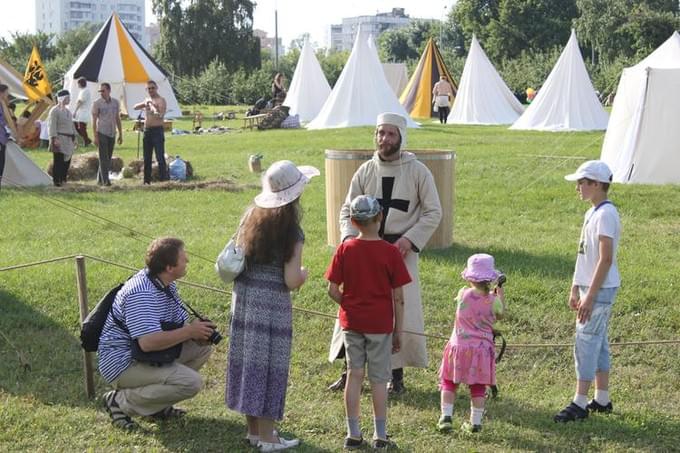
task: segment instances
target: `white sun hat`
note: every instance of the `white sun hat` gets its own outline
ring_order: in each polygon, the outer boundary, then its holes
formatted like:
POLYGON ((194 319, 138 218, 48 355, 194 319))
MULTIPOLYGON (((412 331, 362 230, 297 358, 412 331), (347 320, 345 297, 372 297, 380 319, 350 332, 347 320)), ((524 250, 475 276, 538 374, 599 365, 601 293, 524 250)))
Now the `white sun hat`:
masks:
POLYGON ((293 162, 286 160, 274 162, 267 170, 262 179, 262 192, 255 197, 254 201, 257 206, 263 208, 275 208, 287 205, 300 197, 306 185, 312 177, 319 176, 320 174, 319 170, 312 166, 296 166, 293 162))

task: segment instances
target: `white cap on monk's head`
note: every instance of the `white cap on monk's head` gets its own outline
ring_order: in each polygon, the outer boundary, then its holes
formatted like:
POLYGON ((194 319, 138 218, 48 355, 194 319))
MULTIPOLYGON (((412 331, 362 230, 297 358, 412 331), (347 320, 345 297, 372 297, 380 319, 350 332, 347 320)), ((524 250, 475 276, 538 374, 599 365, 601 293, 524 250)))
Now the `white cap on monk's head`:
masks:
POLYGON ((398 128, 401 138, 401 144, 400 149, 404 149, 406 147, 407 135, 406 136, 407 120, 401 115, 396 113, 386 112, 378 115, 376 123, 376 127, 383 125, 391 125, 398 128))

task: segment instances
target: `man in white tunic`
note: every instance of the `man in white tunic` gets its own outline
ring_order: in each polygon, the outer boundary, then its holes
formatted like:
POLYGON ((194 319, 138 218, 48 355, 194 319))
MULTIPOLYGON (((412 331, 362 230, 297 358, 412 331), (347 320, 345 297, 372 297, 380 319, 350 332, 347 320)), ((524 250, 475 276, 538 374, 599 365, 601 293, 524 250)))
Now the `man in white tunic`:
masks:
MULTIPOLYGON (((424 332, 424 327, 418 270, 418 255, 438 226, 442 215, 441 207, 433 176, 427 167, 416 159, 416 155, 403 150, 406 144, 406 118, 394 113, 383 113, 378 116, 374 139, 377 149, 372 159, 364 163, 354 174, 344 203, 340 213, 341 236, 343 240, 358 234, 351 224, 349 213, 350 201, 359 195, 371 195, 379 200, 383 208, 384 215, 379 235, 399 248, 413 282, 404 287, 404 313, 403 330, 413 332, 424 332)), ((403 393, 405 389, 403 382, 403 367, 426 367, 428 363, 425 336, 403 333, 400 352, 392 355, 391 361, 393 373, 389 388, 392 393, 403 393)), ((342 333, 336 320, 329 356, 330 362, 344 356, 342 333)), ((332 390, 344 390, 345 378, 344 372, 342 377, 328 388, 332 390)))
POLYGON ((87 126, 90 122, 91 116, 92 101, 90 92, 87 86, 87 81, 85 77, 80 77, 77 82, 79 88, 80 88, 74 108, 73 113, 73 117, 74 125, 76 130, 83 140, 83 143, 85 147, 89 146, 92 142, 87 133, 87 126))

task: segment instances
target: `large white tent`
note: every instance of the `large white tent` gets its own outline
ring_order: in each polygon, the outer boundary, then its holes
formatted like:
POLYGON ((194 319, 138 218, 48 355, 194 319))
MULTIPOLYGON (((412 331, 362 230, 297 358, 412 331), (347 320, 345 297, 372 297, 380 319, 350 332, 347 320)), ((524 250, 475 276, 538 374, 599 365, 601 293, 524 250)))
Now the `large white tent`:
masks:
POLYGON ((326 78, 311 46, 307 40, 305 40, 284 104, 286 106, 290 107, 290 115, 299 115, 300 121, 306 122, 315 118, 323 106, 331 91, 330 86, 326 78))
POLYGON ((36 165, 23 151, 15 142, 9 141, 6 148, 6 159, 3 177, 3 185, 10 187, 22 187, 48 185, 52 183, 51 178, 36 165))
POLYGON ((408 83, 408 75, 407 68, 405 63, 383 63, 382 65, 387 81, 397 96, 400 96, 404 89, 408 83))
POLYGON ((394 112, 402 115, 407 119, 408 127, 418 127, 418 124, 411 119, 388 83, 371 36, 359 29, 349 58, 336 84, 317 117, 307 125, 307 129, 319 129, 374 125, 378 114, 385 112, 394 112))
POLYGON ((663 184, 668 183, 680 183, 680 35, 675 31, 670 38, 652 53, 636 65, 623 70, 619 83, 601 153, 601 159, 608 163, 614 174, 614 182, 663 184))
POLYGON ((0 59, 0 82, 8 86, 10 94, 17 98, 28 99, 23 86, 23 77, 12 67, 4 61, 0 59))
MULTIPOLYGON (((81 77, 88 79, 87 88, 91 91, 92 99, 98 99, 98 83, 108 82, 112 89, 111 96, 121 102, 121 109, 130 116, 136 116, 133 106, 146 98, 146 81, 153 80, 158 84, 158 93, 166 99, 167 105, 166 118, 180 117, 181 111, 166 72, 161 68, 128 31, 115 12, 109 18, 92 41, 64 76, 64 87, 76 96, 79 91, 77 80, 81 77)), ((71 105, 74 109, 75 102, 71 105)))
POLYGON ((448 123, 463 124, 513 124, 523 112, 524 108, 507 86, 490 61, 474 35, 473 35, 455 100, 451 111, 448 117, 448 123))
POLYGON ((553 69, 531 104, 522 115, 510 128, 522 130, 563 131, 594 130, 604 130, 607 126, 608 116, 598 99, 586 69, 579 47, 575 32, 573 29, 570 38, 553 69))

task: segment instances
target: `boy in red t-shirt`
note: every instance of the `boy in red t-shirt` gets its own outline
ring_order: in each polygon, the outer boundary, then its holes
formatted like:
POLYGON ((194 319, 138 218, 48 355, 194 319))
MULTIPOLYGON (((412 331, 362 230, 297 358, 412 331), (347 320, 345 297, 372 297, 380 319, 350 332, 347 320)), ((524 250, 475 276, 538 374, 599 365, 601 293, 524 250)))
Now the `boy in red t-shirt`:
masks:
POLYGON ((338 247, 325 276, 329 281, 328 293, 333 300, 340 304, 339 317, 343 332, 348 368, 348 377, 344 394, 348 435, 343 443, 346 449, 360 448, 363 442, 360 427, 360 394, 366 362, 368 365, 368 376, 371 384, 374 418, 373 448, 385 448, 389 444, 386 433, 387 393, 387 384, 391 377, 391 353, 399 351, 403 316, 403 286, 411 281, 401 254, 396 247, 381 239, 378 233, 383 216, 379 202, 371 196, 359 195, 350 203, 350 219, 360 233, 356 238, 348 239, 338 247))

